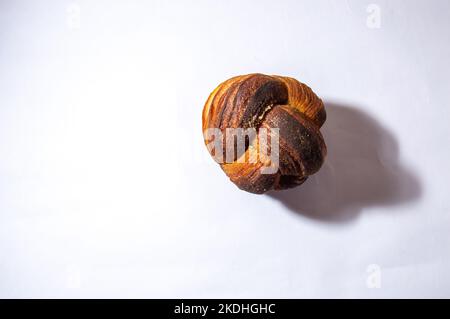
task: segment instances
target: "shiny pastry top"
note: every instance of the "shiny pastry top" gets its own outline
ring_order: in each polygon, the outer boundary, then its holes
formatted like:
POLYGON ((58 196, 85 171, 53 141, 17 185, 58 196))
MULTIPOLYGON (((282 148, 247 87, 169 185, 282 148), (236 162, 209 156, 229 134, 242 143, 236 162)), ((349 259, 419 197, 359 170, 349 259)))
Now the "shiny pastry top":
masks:
POLYGON ((326 154, 326 145, 319 130, 327 118, 322 100, 306 85, 293 78, 273 75, 249 74, 231 78, 222 83, 211 93, 204 106, 202 120, 205 143, 210 153, 228 176, 239 188, 252 193, 263 193, 271 189, 278 190, 294 187, 303 183, 307 177, 320 169, 326 154), (262 148, 263 143, 268 144, 262 148), (244 142, 239 145, 238 141, 244 142))

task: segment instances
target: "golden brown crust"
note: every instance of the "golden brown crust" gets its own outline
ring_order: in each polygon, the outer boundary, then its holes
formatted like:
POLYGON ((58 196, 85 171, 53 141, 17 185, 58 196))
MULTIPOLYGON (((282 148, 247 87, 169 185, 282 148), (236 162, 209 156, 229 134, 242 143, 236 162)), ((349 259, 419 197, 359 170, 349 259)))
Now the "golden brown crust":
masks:
MULTIPOLYGON (((223 133, 223 154, 227 152, 227 147, 235 147, 228 139, 225 130, 229 128, 275 128, 279 129, 279 168, 276 173, 268 174, 262 174, 260 169, 271 164, 270 158, 266 155, 260 153, 258 145, 261 138, 258 131, 256 138, 249 140, 243 153, 237 153, 232 162, 220 164, 224 171, 239 188, 254 193, 263 193, 271 189, 283 189, 297 186, 304 182, 308 176, 318 171, 323 163, 326 153, 326 147, 322 136, 319 130, 326 118, 326 113, 322 102, 308 86, 290 77, 272 76, 261 74, 249 74, 234 77, 220 84, 209 96, 204 107, 202 117, 202 126, 204 131, 209 128, 219 128, 223 133), (248 161, 252 156, 256 159, 254 163, 248 161)), ((211 142, 205 139, 205 144, 211 142)))

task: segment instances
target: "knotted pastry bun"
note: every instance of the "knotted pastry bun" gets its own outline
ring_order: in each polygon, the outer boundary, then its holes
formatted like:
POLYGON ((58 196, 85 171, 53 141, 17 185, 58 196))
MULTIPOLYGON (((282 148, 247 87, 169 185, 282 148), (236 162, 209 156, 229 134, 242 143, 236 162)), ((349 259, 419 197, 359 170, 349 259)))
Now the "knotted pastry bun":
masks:
POLYGON ((240 189, 253 193, 260 194, 272 189, 279 190, 295 187, 303 183, 308 176, 318 171, 323 163, 326 153, 326 146, 319 130, 326 119, 326 113, 322 102, 309 87, 293 78, 273 75, 249 74, 234 77, 222 83, 211 93, 204 106, 202 117, 202 124, 205 142, 211 155, 216 159, 225 173, 240 189), (244 146, 240 148, 236 146, 236 138, 228 133, 230 129, 253 129, 257 132, 255 136, 245 136, 244 146), (261 151, 261 142, 278 140, 278 147, 270 146, 267 153, 261 151), (262 135, 262 127, 272 134, 268 137, 262 135), (211 137, 211 129, 223 135, 211 137), (274 167, 273 156, 277 156, 278 162, 274 167), (264 168, 276 168, 268 173, 264 168), (211 147, 213 142, 219 142, 215 147, 211 147), (228 156, 227 152, 231 152, 233 156, 228 156), (226 161, 217 159, 226 157, 226 161))

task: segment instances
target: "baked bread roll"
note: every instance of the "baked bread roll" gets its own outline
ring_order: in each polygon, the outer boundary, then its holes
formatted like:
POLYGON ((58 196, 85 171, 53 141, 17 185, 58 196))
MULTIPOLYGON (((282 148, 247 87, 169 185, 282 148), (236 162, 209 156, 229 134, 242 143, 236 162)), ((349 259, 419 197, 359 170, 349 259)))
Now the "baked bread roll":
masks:
POLYGON ((210 153, 233 183, 243 190, 253 193, 260 194, 272 190, 282 190, 300 185, 311 175, 320 169, 326 155, 326 145, 319 130, 327 118, 322 100, 306 85, 293 78, 273 75, 249 74, 231 78, 222 83, 211 93, 204 106, 202 117, 202 125, 205 143, 210 153), (257 134, 232 135, 230 131, 251 132, 253 129, 257 134), (262 152, 263 141, 266 145, 266 152, 262 152), (239 140, 244 142, 242 146, 237 145, 239 140))

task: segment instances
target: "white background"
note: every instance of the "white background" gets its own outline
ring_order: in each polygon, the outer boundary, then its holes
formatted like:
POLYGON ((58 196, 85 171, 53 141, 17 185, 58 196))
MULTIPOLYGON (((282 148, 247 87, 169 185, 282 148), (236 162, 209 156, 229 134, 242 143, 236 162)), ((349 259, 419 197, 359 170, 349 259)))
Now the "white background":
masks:
POLYGON ((2 1, 0 5, 0 297, 291 297, 450 297, 450 244, 449 59, 450 1, 330 1, 104 1, 2 1), (322 129, 329 150, 323 169, 296 190, 255 196, 237 189, 211 159, 202 141, 201 112, 207 96, 220 82, 232 76, 254 72, 292 76, 309 85, 325 102, 329 118, 322 129))

